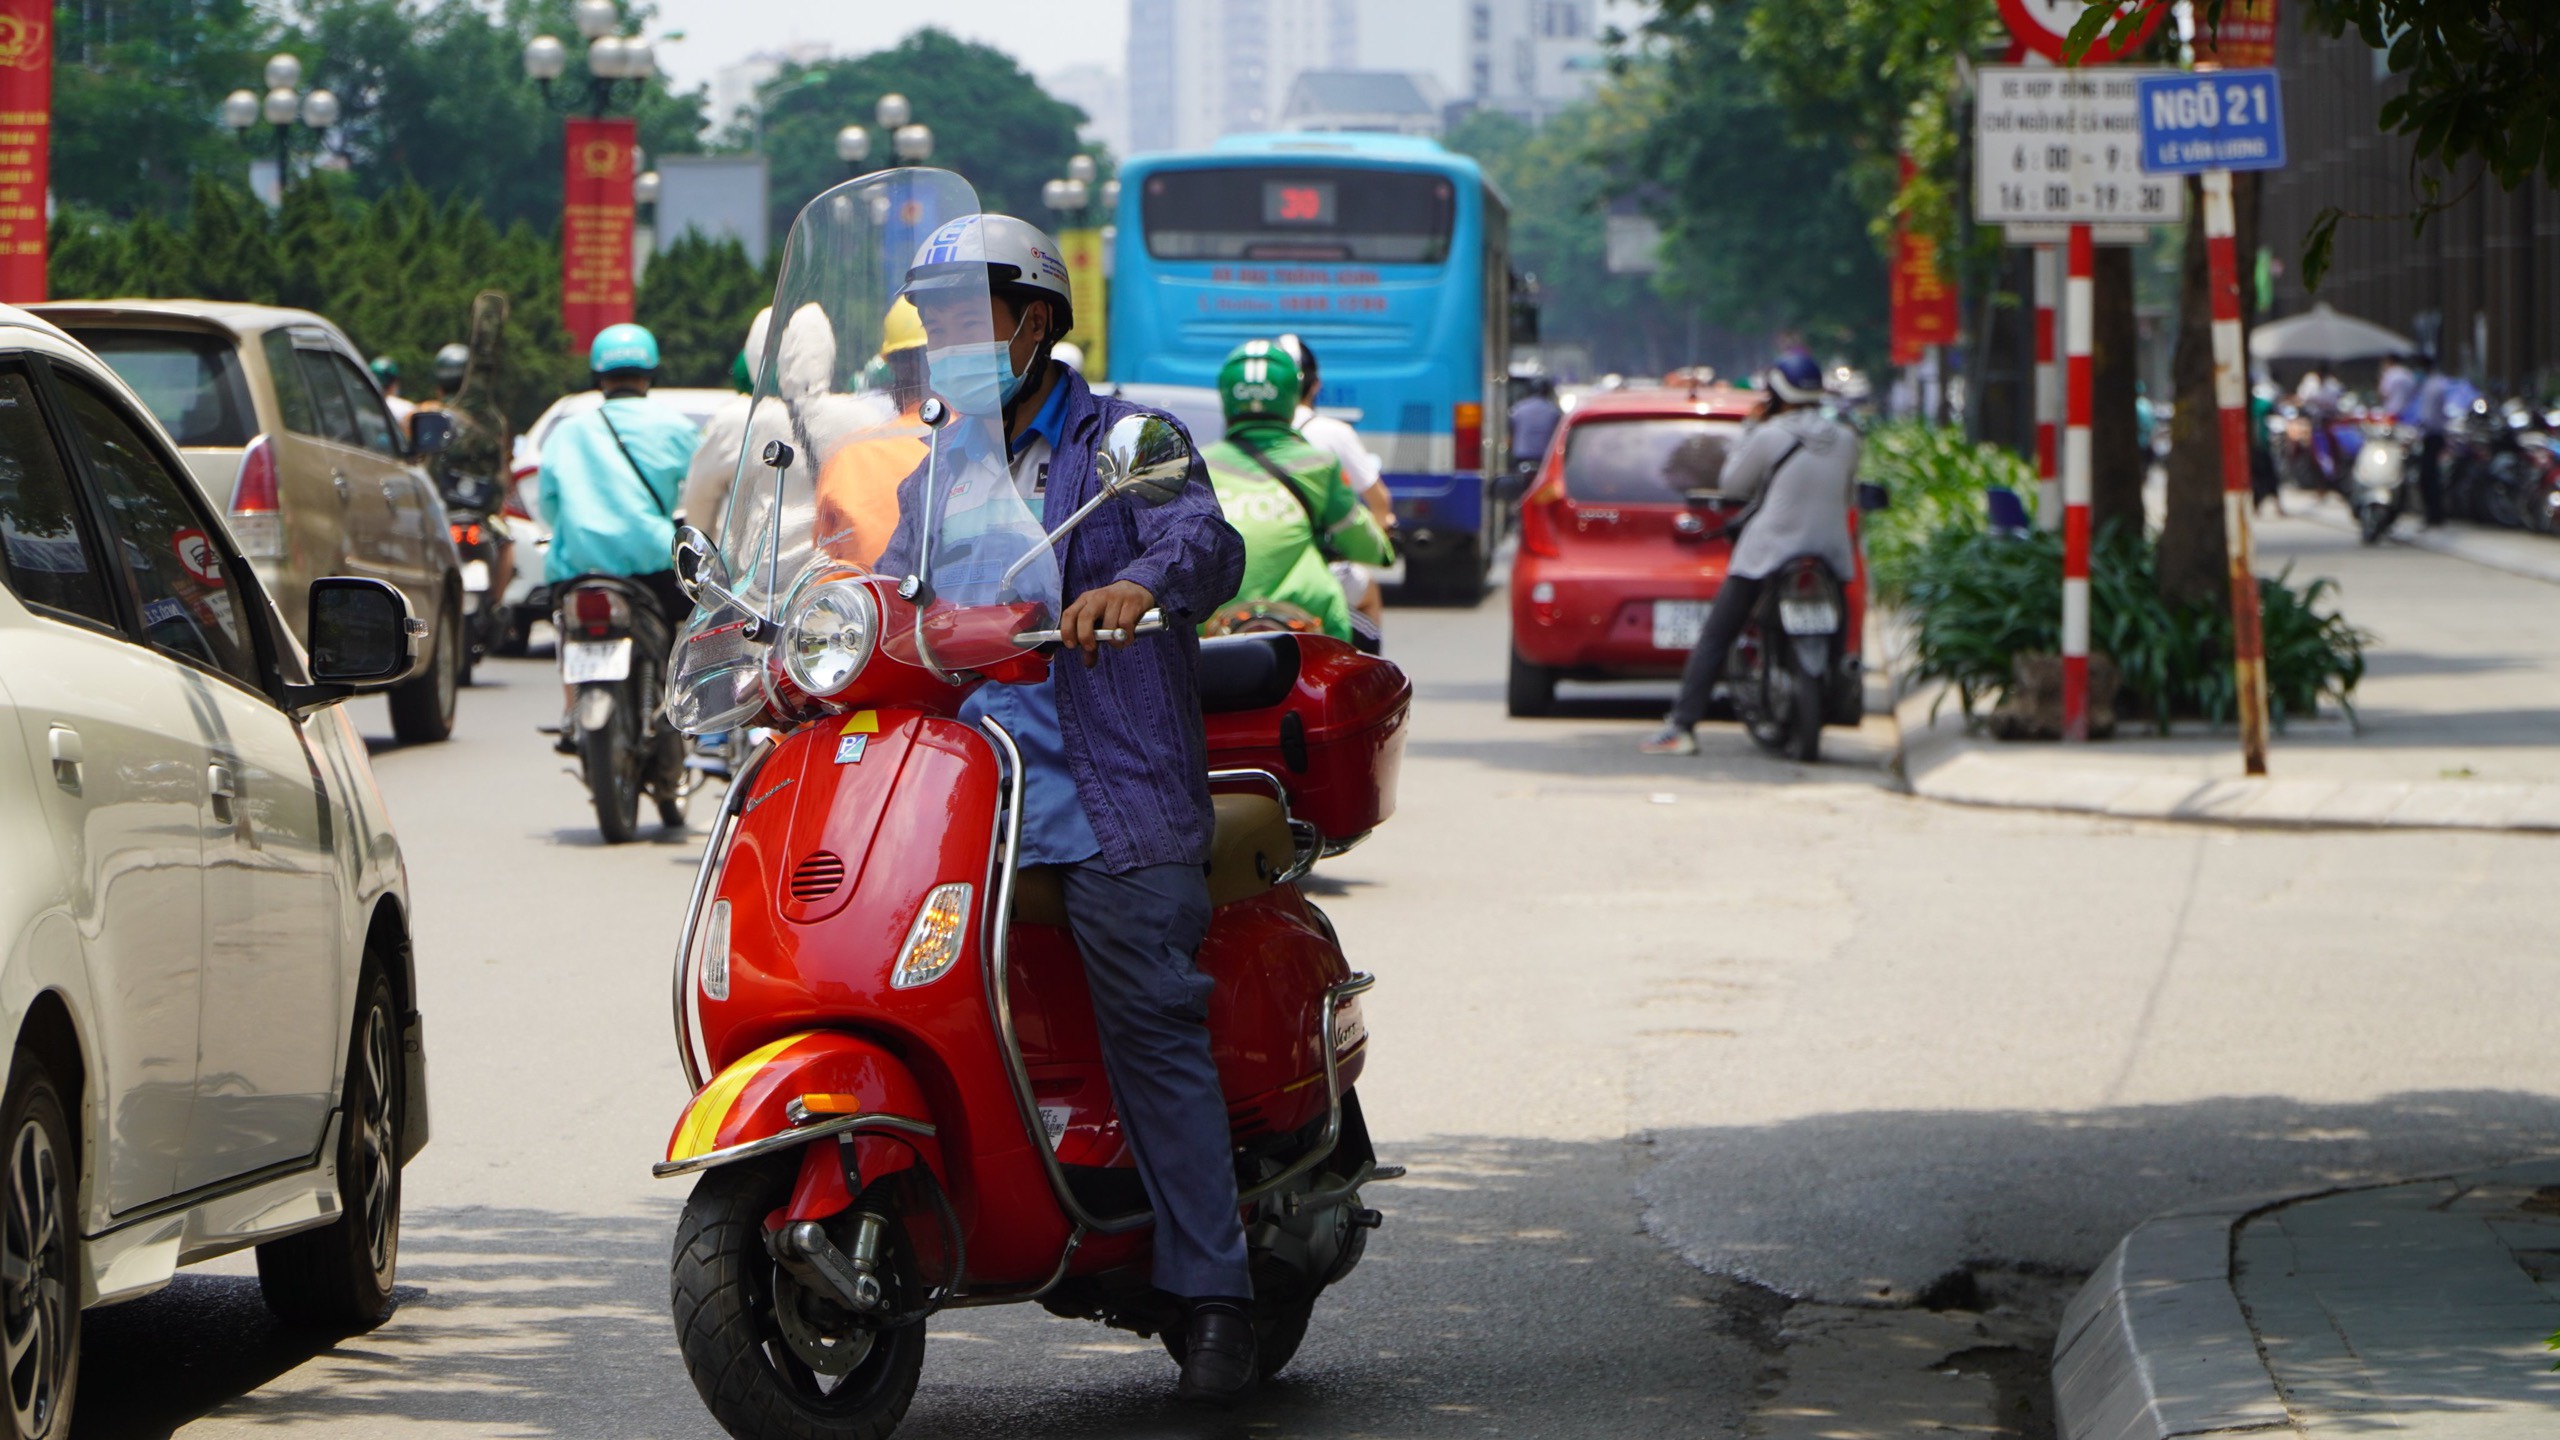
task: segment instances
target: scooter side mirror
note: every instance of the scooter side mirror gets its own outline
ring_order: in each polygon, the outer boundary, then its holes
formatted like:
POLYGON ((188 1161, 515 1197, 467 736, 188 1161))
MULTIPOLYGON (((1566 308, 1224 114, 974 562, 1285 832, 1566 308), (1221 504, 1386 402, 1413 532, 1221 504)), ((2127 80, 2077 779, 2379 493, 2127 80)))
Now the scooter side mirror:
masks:
POLYGON ((1180 429, 1161 416, 1146 414, 1127 415, 1114 424, 1095 460, 1105 496, 1128 497, 1150 506, 1164 504, 1178 496, 1187 483, 1194 452, 1180 429))
POLYGON ((671 564, 681 589, 699 605, 705 580, 725 590, 729 587, 725 570, 712 543, 704 533, 689 523, 678 527, 671 551, 671 564))

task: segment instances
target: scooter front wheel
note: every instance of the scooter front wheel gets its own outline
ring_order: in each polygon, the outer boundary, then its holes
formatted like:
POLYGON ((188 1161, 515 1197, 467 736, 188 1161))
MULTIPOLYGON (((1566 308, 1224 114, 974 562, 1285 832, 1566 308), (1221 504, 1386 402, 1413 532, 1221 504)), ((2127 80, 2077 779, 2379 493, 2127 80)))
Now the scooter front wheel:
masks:
MULTIPOLYGON (((769 1253, 764 1218, 788 1200, 801 1157, 790 1154, 711 1170, 695 1187, 678 1228, 671 1278, 673 1315, 686 1368, 713 1417, 737 1440, 882 1440, 900 1424, 918 1387, 926 1340, 923 1320, 885 1329, 863 1327, 841 1306, 803 1289, 769 1253)), ((906 1246, 894 1243, 883 1249, 892 1307, 918 1289, 906 1246)))

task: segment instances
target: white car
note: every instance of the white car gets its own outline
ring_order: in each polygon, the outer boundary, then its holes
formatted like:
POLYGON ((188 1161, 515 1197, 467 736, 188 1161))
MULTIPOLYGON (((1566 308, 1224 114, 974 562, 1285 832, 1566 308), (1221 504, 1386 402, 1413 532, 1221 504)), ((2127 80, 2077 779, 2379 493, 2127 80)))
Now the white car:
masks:
POLYGON ((0 937, 0 1022, 12 1040, 0 1110, 0 1326, 8 1407, 0 1433, 57 1438, 70 1424, 82 1310, 152 1292, 184 1265, 253 1245, 268 1304, 291 1322, 356 1329, 387 1314, 397 1262, 402 1165, 426 1142, 426 1090, 402 859, 358 734, 336 700, 392 684, 414 664, 425 627, 382 579, 326 577, 312 581, 306 654, 142 401, 104 364, 43 319, 0 306, 0 937))

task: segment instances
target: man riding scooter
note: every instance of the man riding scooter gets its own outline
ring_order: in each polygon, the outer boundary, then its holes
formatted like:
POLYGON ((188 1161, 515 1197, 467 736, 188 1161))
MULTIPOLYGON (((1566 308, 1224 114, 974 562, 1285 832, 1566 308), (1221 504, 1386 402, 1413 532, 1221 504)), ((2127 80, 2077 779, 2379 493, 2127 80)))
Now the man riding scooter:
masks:
POLYGON ((1767 578, 1798 556, 1819 557, 1838 578, 1854 574, 1856 559, 1849 528, 1859 449, 1857 432, 1824 414, 1821 366, 1801 350, 1784 353, 1764 375, 1768 406, 1728 451, 1718 483, 1723 499, 1746 504, 1727 532, 1740 529, 1723 578, 1685 668, 1677 701, 1660 729, 1638 747, 1646 754, 1694 755, 1699 751, 1693 729, 1704 717, 1731 650, 1758 603, 1767 578))
POLYGON ((1231 352, 1220 369, 1217 388, 1228 428, 1224 440, 1208 447, 1205 457, 1219 502, 1228 519, 1245 537, 1246 561, 1239 601, 1277 601, 1307 612, 1335 639, 1354 639, 1351 606, 1329 562, 1333 557, 1379 567, 1392 563, 1393 551, 1369 509, 1354 496, 1337 461, 1291 428, 1301 388, 1298 367, 1280 342, 1252 339, 1231 352))
MULTIPOLYGON (((1221 1407, 1241 1401, 1258 1380, 1246 1249, 1230 1152, 1230 1126, 1205 1022, 1212 984, 1193 963, 1212 910, 1205 874, 1212 823, 1193 627, 1234 593, 1244 568, 1244 542, 1222 517, 1204 466, 1195 458, 1181 493, 1160 506, 1105 508, 1068 538, 1062 558, 1061 642, 1082 656, 1037 685, 988 685, 973 693, 963 718, 995 717, 1019 744, 1026 780, 1019 865, 1060 867, 1069 926, 1084 957, 1106 1069, 1155 1221, 1153 1283, 1190 1303, 1181 1395, 1221 1407), (1163 632, 1130 640, 1150 608, 1164 614, 1163 632)), ((1079 374, 1054 362, 1051 349, 1074 324, 1068 274, 1057 242, 1023 220, 991 213, 957 219, 936 232, 908 272, 904 294, 923 322, 932 391, 962 415, 1001 413, 1013 485, 1054 530, 1100 492, 1094 457, 1106 431, 1140 407, 1094 394, 1079 374)), ((914 552, 923 502, 909 494, 882 568, 896 574, 914 552)))

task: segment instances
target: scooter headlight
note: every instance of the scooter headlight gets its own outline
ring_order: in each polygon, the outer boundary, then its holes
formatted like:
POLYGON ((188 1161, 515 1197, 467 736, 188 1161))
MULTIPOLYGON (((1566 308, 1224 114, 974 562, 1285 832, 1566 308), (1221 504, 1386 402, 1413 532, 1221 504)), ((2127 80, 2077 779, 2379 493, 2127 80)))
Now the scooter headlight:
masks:
POLYGON ((843 691, 859 676, 875 650, 880 626, 877 602, 867 585, 848 579, 820 583, 796 598, 784 622, 779 651, 784 673, 802 692, 815 699, 828 699, 843 691))

